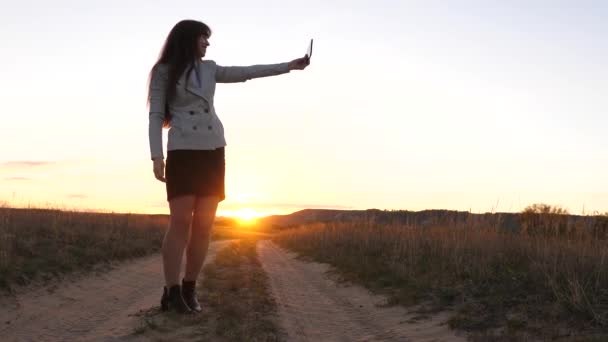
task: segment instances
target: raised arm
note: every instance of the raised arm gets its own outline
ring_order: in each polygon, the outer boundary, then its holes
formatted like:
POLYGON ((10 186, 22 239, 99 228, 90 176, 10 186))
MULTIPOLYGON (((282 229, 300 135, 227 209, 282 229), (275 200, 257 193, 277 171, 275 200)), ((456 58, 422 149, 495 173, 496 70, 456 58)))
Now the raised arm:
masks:
POLYGON ((309 64, 305 58, 300 58, 289 62, 274 64, 243 66, 224 66, 216 65, 216 82, 223 83, 244 82, 250 79, 272 76, 283 74, 295 69, 303 69, 309 64))
POLYGON ((149 94, 150 94, 149 113, 149 141, 151 156, 152 159, 163 159, 162 134, 162 128, 164 119, 166 99, 166 84, 168 76, 166 69, 162 66, 157 66, 153 71, 151 76, 149 94))

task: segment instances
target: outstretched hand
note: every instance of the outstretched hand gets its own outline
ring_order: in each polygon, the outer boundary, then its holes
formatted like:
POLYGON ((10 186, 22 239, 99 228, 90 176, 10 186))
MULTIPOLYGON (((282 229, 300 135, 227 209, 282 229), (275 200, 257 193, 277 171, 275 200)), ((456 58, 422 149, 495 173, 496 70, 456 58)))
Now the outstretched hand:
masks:
POLYGON ((305 57, 299 58, 291 61, 288 65, 290 70, 302 70, 306 68, 310 63, 310 59, 306 56, 305 57))

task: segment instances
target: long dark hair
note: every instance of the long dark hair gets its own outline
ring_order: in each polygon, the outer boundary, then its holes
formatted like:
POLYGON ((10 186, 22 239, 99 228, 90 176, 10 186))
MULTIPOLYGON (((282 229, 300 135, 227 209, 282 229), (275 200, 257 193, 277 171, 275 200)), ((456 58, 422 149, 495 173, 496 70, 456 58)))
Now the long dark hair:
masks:
MULTIPOLYGON (((164 121, 163 126, 168 127, 170 122, 171 116, 168 109, 168 102, 173 99, 176 93, 176 85, 178 80, 188 67, 188 75, 192 70, 194 63, 197 58, 198 40, 201 36, 210 37, 211 33, 211 28, 202 22, 193 20, 182 20, 172 28, 167 37, 157 61, 152 68, 150 72, 150 80, 155 69, 161 64, 168 66, 168 79, 166 91, 166 100, 164 121)), ((148 91, 148 103, 150 100, 150 94, 148 91)))

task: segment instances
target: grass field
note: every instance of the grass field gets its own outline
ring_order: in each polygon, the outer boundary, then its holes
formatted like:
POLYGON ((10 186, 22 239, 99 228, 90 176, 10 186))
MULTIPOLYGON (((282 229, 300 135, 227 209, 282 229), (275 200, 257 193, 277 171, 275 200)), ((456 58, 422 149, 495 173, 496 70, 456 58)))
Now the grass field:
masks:
MULTIPOLYGON (((206 326, 204 333, 231 339, 246 336, 261 336, 260 340, 279 339, 272 321, 257 322, 263 317, 270 317, 274 309, 267 292, 267 283, 253 247, 257 238, 270 238, 305 257, 331 264, 343 279, 360 283, 377 292, 388 295, 392 303, 405 305, 422 304, 421 314, 448 309, 452 310, 451 327, 470 331, 473 339, 481 341, 524 340, 528 337, 570 341, 608 341, 608 215, 598 215, 586 220, 571 220, 563 209, 538 204, 528 208, 522 214, 518 229, 501 229, 482 218, 456 224, 415 226, 399 224, 379 224, 368 221, 313 224, 282 230, 240 226, 234 220, 221 218, 216 221, 211 239, 243 239, 220 253, 215 263, 206 268, 200 290, 208 309, 223 319, 206 326)), ((167 215, 102 214, 40 209, 0 208, 0 290, 10 290, 12 286, 59 277, 67 273, 92 270, 111 262, 158 252, 168 223, 167 215)))
MULTIPOLYGON (((168 223, 168 215, 150 215, 78 212, 47 209, 21 209, 0 207, 0 291, 9 291, 14 285, 25 285, 37 280, 47 280, 78 271, 88 271, 94 268, 103 267, 112 262, 159 252, 168 223)), ((219 219, 213 230, 212 240, 229 239, 243 236, 244 232, 238 230, 233 219, 219 219)))
POLYGON ((278 243, 307 257, 333 265, 344 279, 361 283, 373 290, 390 296, 392 303, 405 305, 422 304, 430 311, 449 309, 455 310, 449 324, 453 327, 470 331, 484 340, 495 338, 532 336, 547 339, 570 338, 574 335, 608 339, 608 255, 606 230, 607 216, 598 216, 593 227, 569 227, 564 213, 549 207, 529 207, 522 217, 522 228, 517 231, 502 231, 474 221, 457 226, 418 227, 393 225, 379 225, 365 222, 312 224, 284 231, 274 238, 278 243))
POLYGON ((145 255, 159 250, 164 230, 162 217, 142 215, 85 213, 40 209, 22 209, 0 208, 0 289, 8 290, 14 285, 25 285, 34 280, 47 280, 73 271, 88 270, 95 266, 100 266, 107 262, 145 255))

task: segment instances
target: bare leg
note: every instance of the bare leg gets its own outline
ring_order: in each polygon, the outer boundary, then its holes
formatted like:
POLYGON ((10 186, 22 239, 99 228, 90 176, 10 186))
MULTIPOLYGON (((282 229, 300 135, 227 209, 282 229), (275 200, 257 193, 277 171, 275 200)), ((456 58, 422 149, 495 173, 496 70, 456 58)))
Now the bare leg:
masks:
POLYGON ((195 196, 182 196, 172 199, 169 204, 170 208, 170 224, 164 238, 162 247, 163 261, 163 267, 165 278, 167 288, 180 284, 181 263, 185 247, 188 240, 188 236, 192 219, 192 214, 195 204, 195 196))
POLYGON ((207 197, 197 197, 195 206, 191 232, 186 253, 186 269, 184 279, 187 281, 196 281, 205 259, 207 253, 210 237, 211 229, 214 221, 219 200, 217 196, 211 196, 207 197))

